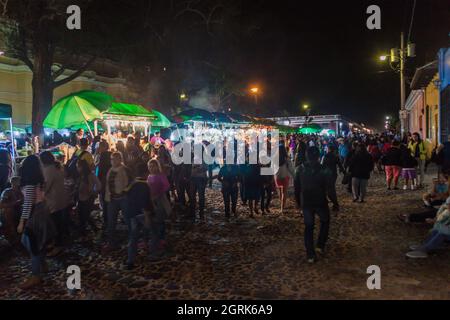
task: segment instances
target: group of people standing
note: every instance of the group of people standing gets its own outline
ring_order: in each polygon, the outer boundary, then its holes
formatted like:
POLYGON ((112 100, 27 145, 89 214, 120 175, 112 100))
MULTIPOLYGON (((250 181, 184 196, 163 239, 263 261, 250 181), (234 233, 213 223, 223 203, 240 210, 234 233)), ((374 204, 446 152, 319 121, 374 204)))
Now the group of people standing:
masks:
MULTIPOLYGON (((280 214, 284 214, 287 204, 289 186, 293 184, 296 203, 303 214, 305 225, 305 244, 308 262, 315 263, 317 256, 325 251, 330 225, 330 202, 335 212, 340 210, 336 189, 338 170, 344 177, 342 183, 347 185, 353 196, 354 202, 364 203, 371 173, 378 166, 385 170, 388 189, 397 189, 400 173, 405 180, 405 187, 410 182, 413 189, 417 186, 415 170, 423 171, 426 159, 425 148, 417 133, 407 145, 391 137, 356 136, 351 138, 338 139, 304 135, 288 135, 281 141, 277 150, 279 161, 279 170, 273 175, 262 175, 263 164, 223 164, 216 175, 213 167, 200 162, 173 164, 171 156, 171 146, 167 146, 159 135, 155 135, 147 145, 143 145, 140 137, 129 135, 124 143, 118 143, 112 148, 107 141, 99 137, 90 141, 81 135, 77 141, 77 149, 71 159, 61 162, 49 151, 29 156, 21 163, 17 176, 12 177, 9 153, 0 151, 0 181, 3 192, 0 203, 4 219, 7 238, 14 245, 22 244, 31 255, 32 275, 21 287, 25 289, 41 284, 42 274, 47 268, 44 258, 58 256, 76 236, 82 241, 88 240, 89 229, 104 243, 102 253, 107 254, 118 249, 120 241, 116 231, 120 215, 128 230, 127 258, 123 268, 131 271, 135 266, 139 238, 142 234, 149 242, 150 261, 161 259, 167 253, 166 221, 177 219, 175 212, 181 212, 188 221, 201 223, 206 221, 205 204, 206 188, 216 178, 221 184, 226 220, 238 217, 237 204, 239 195, 243 205, 248 207, 249 216, 270 213, 273 194, 278 189, 280 204, 280 214), (316 213, 320 219, 318 242, 314 244, 314 223, 316 213), (90 216, 97 205, 102 213, 102 220, 100 225, 90 216)), ((449 142, 438 150, 444 157, 443 163, 449 163, 449 142)))

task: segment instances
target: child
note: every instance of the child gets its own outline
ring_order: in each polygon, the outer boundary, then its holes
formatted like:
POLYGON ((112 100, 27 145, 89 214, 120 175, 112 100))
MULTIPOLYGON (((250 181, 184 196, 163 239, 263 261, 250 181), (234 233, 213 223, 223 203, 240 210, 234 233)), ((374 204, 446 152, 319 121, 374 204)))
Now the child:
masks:
POLYGON ((442 205, 449 196, 450 196, 449 191, 449 187, 447 178, 441 173, 438 178, 433 180, 433 189, 431 193, 424 194, 423 199, 424 202, 427 207, 432 207, 442 205))
POLYGON ((11 178, 11 187, 4 190, 1 196, 0 203, 2 227, 3 228, 5 237, 12 246, 18 245, 20 238, 17 232, 17 227, 19 223, 21 211, 21 206, 23 202, 23 195, 20 188, 20 177, 16 176, 11 178))
POLYGON ((417 160, 413 157, 412 156, 408 148, 403 148, 402 151, 402 176, 404 180, 404 185, 403 190, 407 190, 409 185, 409 181, 411 181, 411 190, 415 190, 417 187, 417 177, 416 168, 418 164, 417 160))
POLYGON ((407 253, 406 256, 413 259, 422 258, 428 258, 428 252, 433 251, 439 248, 444 242, 450 240, 450 198, 447 198, 446 202, 440 209, 437 214, 436 218, 433 220, 429 219, 428 222, 434 222, 434 225, 429 236, 422 245, 414 246, 409 247, 412 251, 407 253))
POLYGON ((171 188, 166 175, 162 171, 161 167, 158 160, 153 159, 148 162, 149 175, 147 182, 150 189, 151 200, 153 209, 154 209, 150 218, 150 224, 152 236, 150 248, 150 260, 156 260, 162 257, 165 253, 166 246, 165 231, 166 226, 165 223, 166 218, 171 215, 171 209, 169 201, 167 198, 167 191, 171 188))

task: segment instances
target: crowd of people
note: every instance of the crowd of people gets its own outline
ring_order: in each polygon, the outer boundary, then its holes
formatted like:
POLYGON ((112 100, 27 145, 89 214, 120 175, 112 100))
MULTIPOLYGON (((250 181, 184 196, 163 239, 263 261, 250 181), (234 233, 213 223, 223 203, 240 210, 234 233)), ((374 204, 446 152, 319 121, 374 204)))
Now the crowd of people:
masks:
POLYGON ((261 164, 221 164, 218 173, 214 166, 203 164, 173 164, 171 156, 173 145, 158 134, 144 140, 137 134, 127 136, 112 144, 105 135, 88 140, 80 130, 74 140, 77 150, 70 159, 58 159, 50 150, 28 156, 20 165, 17 174, 13 175, 9 151, 0 150, 0 187, 2 192, 0 207, 2 211, 3 233, 12 246, 26 248, 31 257, 32 275, 22 286, 24 290, 40 284, 46 268, 46 257, 58 256, 74 238, 88 241, 93 234, 104 243, 101 254, 107 254, 118 249, 122 244, 117 236, 117 223, 123 220, 128 230, 127 257, 123 267, 128 270, 135 268, 139 238, 148 239, 151 262, 163 258, 167 251, 166 223, 177 220, 196 223, 206 222, 205 192, 215 178, 221 184, 226 222, 245 213, 237 211, 238 199, 247 207, 250 218, 271 212, 273 195, 277 192, 280 200, 279 214, 285 213, 289 187, 293 185, 296 203, 303 216, 305 224, 305 244, 308 263, 315 263, 317 256, 325 251, 330 225, 329 202, 333 211, 339 212, 340 206, 336 191, 339 173, 343 175, 342 183, 352 195, 354 202, 366 202, 368 182, 374 170, 386 175, 386 187, 391 190, 399 190, 399 180, 403 178, 405 190, 409 188, 414 190, 423 186, 427 161, 433 161, 439 165, 439 178, 434 181, 433 190, 422 199, 430 209, 422 214, 398 216, 405 222, 423 221, 435 224, 428 240, 407 255, 413 258, 424 257, 450 237, 450 203, 448 181, 450 170, 450 139, 430 154, 425 143, 417 133, 402 138, 394 135, 352 135, 342 138, 295 134, 283 136, 278 149, 279 169, 274 176, 261 175, 261 164), (318 241, 314 241, 315 214, 321 219, 318 241), (97 205, 102 217, 100 226, 93 220, 92 213, 97 205))

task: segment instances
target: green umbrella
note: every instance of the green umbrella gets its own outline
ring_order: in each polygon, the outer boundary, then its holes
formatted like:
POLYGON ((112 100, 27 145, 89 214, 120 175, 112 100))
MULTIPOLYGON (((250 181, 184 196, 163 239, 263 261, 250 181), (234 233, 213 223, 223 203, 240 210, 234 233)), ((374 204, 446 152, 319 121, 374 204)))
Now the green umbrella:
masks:
POLYGON ((165 115, 154 109, 152 109, 153 115, 154 113, 157 117, 157 119, 152 122, 152 127, 165 128, 169 127, 171 126, 171 122, 165 115))
POLYGON ((44 127, 55 129, 61 129, 70 128, 74 126, 79 126, 88 122, 103 118, 102 117, 102 112, 110 108, 113 101, 112 97, 104 93, 93 91, 81 91, 69 95, 59 100, 53 107, 44 121, 44 127))
POLYGON ((320 129, 309 127, 304 127, 299 130, 299 133, 304 134, 315 134, 320 132, 322 130, 320 129))

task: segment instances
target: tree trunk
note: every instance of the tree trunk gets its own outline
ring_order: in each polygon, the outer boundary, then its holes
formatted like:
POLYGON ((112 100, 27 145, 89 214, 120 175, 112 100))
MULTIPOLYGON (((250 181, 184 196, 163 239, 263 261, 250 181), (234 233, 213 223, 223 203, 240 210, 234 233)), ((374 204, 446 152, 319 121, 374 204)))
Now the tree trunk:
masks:
POLYGON ((33 99, 32 106, 32 130, 33 134, 42 136, 44 132, 43 129, 43 123, 45 118, 52 107, 53 99, 53 83, 52 74, 53 50, 47 41, 43 41, 40 38, 36 44, 35 42, 34 68, 32 84, 33 99))

